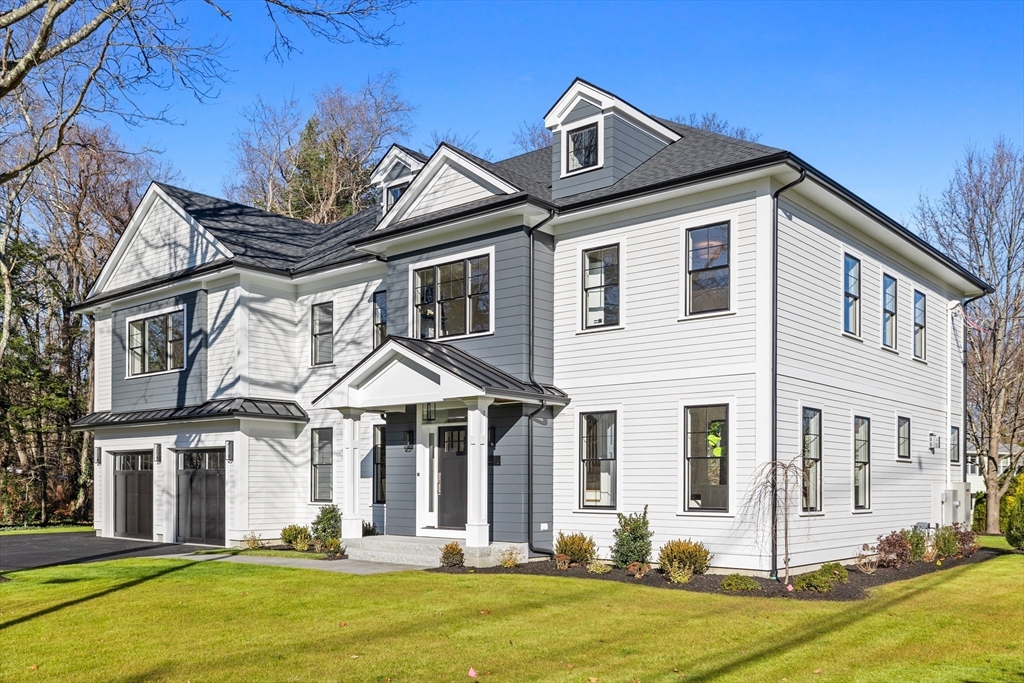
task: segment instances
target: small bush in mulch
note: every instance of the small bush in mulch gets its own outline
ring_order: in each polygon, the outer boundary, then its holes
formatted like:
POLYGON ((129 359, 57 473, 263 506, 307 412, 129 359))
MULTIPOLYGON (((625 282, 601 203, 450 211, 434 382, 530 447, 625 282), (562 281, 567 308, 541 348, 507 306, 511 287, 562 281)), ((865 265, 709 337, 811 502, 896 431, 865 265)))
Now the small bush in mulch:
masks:
POLYGON ((710 560, 714 557, 702 543, 689 540, 677 540, 669 541, 663 545, 659 553, 659 564, 663 571, 673 565, 689 569, 692 574, 705 574, 710 567, 710 560))
POLYGON ((797 576, 793 582, 794 589, 798 591, 811 591, 821 593, 830 593, 837 583, 848 583, 848 571, 839 563, 824 563, 818 570, 797 576))
POLYGON ((878 567, 883 568, 898 569, 911 563, 912 548, 909 539, 901 532, 895 531, 885 536, 880 536, 877 543, 878 567))
POLYGON ((555 553, 568 556, 572 563, 587 565, 596 558, 597 548, 593 538, 582 533, 571 533, 567 535, 560 531, 555 542, 555 553))
POLYGON ((440 563, 443 568, 458 568, 463 567, 465 558, 464 552, 458 542, 451 541, 440 548, 441 552, 440 563))
POLYGON ((736 573, 728 576, 722 580, 721 587, 724 591, 735 592, 758 591, 763 591, 761 584, 752 577, 736 573))
POLYGON ((633 513, 629 515, 617 514, 619 526, 613 532, 614 542, 611 552, 611 558, 615 567, 624 568, 634 562, 642 564, 649 562, 652 550, 651 539, 654 533, 649 529, 646 504, 642 513, 633 513))

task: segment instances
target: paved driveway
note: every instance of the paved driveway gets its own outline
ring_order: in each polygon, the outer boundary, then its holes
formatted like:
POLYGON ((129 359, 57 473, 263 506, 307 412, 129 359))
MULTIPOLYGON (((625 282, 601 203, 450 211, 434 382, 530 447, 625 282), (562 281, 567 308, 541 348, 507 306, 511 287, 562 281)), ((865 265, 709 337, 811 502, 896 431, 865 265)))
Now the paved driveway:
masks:
POLYGON ((149 557, 167 555, 178 555, 202 549, 196 546, 156 543, 127 539, 96 537, 93 531, 0 536, 0 571, 7 571, 56 565, 138 557, 149 557))

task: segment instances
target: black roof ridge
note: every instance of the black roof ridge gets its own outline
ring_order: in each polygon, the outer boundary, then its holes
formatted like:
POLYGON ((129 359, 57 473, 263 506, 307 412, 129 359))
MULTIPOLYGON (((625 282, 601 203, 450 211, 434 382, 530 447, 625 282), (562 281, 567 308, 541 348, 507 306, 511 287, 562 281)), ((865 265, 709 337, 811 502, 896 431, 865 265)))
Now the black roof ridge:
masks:
POLYGON ((152 180, 151 183, 162 188, 167 188, 184 193, 198 196, 224 203, 234 205, 265 214, 266 216, 285 220, 286 221, 297 221, 313 227, 326 228, 331 224, 319 224, 273 212, 248 204, 182 187, 161 181, 152 180))

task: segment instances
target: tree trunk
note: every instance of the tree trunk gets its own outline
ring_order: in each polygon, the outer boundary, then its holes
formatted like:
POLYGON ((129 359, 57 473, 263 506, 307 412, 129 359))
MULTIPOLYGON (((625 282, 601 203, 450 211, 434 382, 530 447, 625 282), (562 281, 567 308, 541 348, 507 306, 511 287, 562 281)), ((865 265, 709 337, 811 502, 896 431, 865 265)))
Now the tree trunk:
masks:
POLYGON ((36 431, 36 443, 38 455, 40 459, 40 465, 38 469, 40 486, 40 525, 45 526, 48 522, 47 497, 47 472, 43 432, 42 433, 41 429, 36 431))
MULTIPOLYGON (((994 427, 989 430, 988 456, 986 462, 985 480, 987 491, 987 509, 986 530, 988 534, 1000 534, 999 521, 1000 499, 998 466, 1000 455, 1001 430, 994 427)), ((991 425, 1002 425, 1003 412, 997 406, 992 417, 991 425)))

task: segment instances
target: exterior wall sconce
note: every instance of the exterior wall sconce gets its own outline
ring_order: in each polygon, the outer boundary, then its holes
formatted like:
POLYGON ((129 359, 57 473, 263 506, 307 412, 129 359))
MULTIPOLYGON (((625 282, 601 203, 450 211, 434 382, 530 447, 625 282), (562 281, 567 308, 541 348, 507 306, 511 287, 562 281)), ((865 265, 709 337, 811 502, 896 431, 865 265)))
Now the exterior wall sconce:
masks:
POLYGON ((95 465, 102 465, 102 447, 94 447, 95 465))
POLYGON ((229 463, 233 463, 234 459, 233 441, 229 440, 225 442, 225 449, 226 461, 229 463))
POLYGON ((436 403, 426 403, 423 407, 423 419, 422 417, 424 423, 433 423, 436 419, 436 403))
POLYGON ((410 430, 405 432, 405 436, 404 449, 407 453, 413 450, 414 440, 414 431, 410 430))
POLYGON ((161 463, 162 461, 161 444, 154 444, 153 449, 153 455, 155 463, 161 463))
POLYGON ((932 432, 929 436, 929 446, 930 450, 935 451, 941 447, 941 438, 937 435, 932 432))

